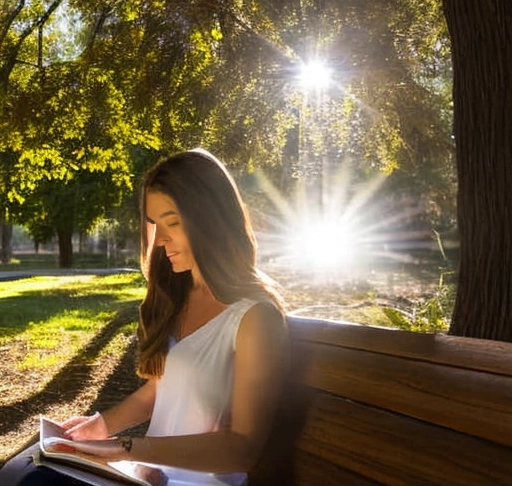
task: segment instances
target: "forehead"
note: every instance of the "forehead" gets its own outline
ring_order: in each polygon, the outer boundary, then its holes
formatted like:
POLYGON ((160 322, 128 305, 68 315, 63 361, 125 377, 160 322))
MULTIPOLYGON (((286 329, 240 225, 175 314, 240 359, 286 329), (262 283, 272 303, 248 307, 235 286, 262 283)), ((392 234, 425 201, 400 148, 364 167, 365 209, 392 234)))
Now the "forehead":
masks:
POLYGON ((170 197, 160 192, 154 191, 148 191, 145 196, 147 216, 150 216, 152 219, 159 218, 166 216, 170 214, 179 214, 177 206, 174 200, 170 197))

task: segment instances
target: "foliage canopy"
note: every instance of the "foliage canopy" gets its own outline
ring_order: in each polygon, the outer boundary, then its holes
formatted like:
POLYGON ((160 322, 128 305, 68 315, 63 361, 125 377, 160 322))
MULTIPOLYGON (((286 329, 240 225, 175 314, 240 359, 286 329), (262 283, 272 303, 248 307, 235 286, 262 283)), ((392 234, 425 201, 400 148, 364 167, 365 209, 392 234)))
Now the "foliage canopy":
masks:
POLYGON ((160 154, 202 145, 244 171, 266 166, 284 190, 297 175, 316 176, 320 161, 328 159, 330 165, 341 166, 349 159, 356 165, 358 177, 364 179, 381 170, 391 175, 390 186, 394 192, 420 193, 434 205, 438 224, 443 209, 451 209, 453 188, 451 126, 449 111, 449 63, 446 30, 437 0, 356 1, 312 0, 191 1, 141 0, 102 2, 91 0, 40 0, 32 2, 10 1, 0 16, 0 200, 9 211, 8 217, 34 228, 48 227, 41 234, 49 234, 61 218, 53 191, 85 195, 84 180, 104 195, 96 198, 66 198, 72 220, 67 231, 85 231, 134 192, 134 178, 160 154), (297 80, 300 65, 321 57, 332 69, 333 81, 326 91, 305 92, 297 80))

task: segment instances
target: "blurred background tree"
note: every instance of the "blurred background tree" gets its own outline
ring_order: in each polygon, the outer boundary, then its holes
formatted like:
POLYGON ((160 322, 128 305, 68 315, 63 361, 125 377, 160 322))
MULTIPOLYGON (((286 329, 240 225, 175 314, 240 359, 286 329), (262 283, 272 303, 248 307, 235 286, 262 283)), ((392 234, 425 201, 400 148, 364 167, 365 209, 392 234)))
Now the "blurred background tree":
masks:
POLYGON ((288 196, 300 182, 320 192, 320 199, 331 196, 325 189, 340 172, 350 173, 350 183, 329 189, 350 192, 384 174, 379 196, 380 212, 391 216, 381 239, 396 238, 391 233, 399 228, 403 240, 429 240, 432 229, 443 231, 453 227, 455 182, 451 133, 450 64, 447 30, 437 0, 345 1, 321 0, 186 1, 140 0, 101 2, 91 0, 43 1, 32 2, 9 2, 0 17, 0 107, 0 185, 4 222, 24 224, 36 241, 58 235, 61 266, 72 266, 72 234, 89 231, 101 218, 123 218, 118 227, 135 231, 136 183, 145 169, 163 154, 200 145, 219 155, 243 181, 254 185, 253 173, 264 173, 269 185, 288 196), (300 70, 315 70, 314 60, 328 67, 330 82, 323 87, 305 87, 300 70), (95 187, 95 197, 86 196, 89 187, 95 187))

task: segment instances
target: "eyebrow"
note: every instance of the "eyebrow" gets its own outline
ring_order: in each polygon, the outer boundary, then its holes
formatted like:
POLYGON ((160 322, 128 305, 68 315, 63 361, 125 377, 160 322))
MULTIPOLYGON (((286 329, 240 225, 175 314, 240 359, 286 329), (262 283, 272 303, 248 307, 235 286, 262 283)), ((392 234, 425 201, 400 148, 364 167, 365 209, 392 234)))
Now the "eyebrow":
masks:
MULTIPOLYGON (((178 213, 177 212, 173 210, 169 210, 164 212, 159 215, 159 219, 161 219, 167 216, 172 215, 178 215, 178 213)), ((155 224, 155 220, 154 222, 149 216, 146 216, 146 220, 151 224, 155 224)))
POLYGON ((170 210, 160 214, 159 217, 160 219, 170 215, 178 215, 178 213, 177 212, 173 210, 170 210))

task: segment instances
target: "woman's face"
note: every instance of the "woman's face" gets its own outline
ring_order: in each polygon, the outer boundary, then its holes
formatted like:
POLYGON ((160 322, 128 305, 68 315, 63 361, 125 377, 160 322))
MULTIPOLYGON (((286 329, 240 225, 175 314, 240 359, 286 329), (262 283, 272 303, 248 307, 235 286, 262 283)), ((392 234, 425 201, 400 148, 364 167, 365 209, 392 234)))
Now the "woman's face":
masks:
POLYGON ((165 247, 165 252, 171 263, 173 271, 177 273, 192 270, 195 274, 197 271, 197 265, 184 229, 182 219, 176 204, 172 198, 160 192, 152 191, 146 192, 146 216, 148 221, 154 228, 154 245, 165 247))

